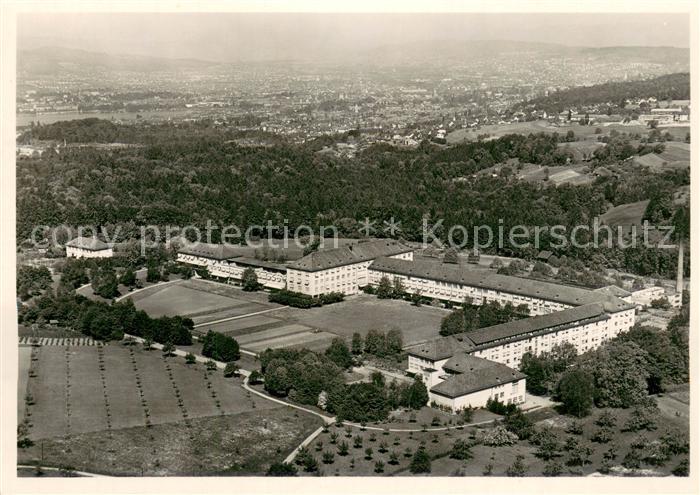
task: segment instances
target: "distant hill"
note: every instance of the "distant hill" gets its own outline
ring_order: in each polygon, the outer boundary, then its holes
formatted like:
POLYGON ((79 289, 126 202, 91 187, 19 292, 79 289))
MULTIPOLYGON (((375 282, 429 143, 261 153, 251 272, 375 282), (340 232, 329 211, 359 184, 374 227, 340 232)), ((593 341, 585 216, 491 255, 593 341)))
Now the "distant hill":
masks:
POLYGON ((677 73, 646 80, 619 82, 612 82, 590 86, 583 86, 555 92, 520 104, 515 107, 516 110, 529 109, 543 110, 549 112, 561 112, 568 108, 574 108, 586 105, 592 105, 610 102, 616 105, 620 104, 624 99, 655 97, 660 100, 671 99, 690 100, 690 73, 677 73))
POLYGON ((551 43, 496 40, 454 41, 453 40, 418 42, 383 46, 367 51, 358 52, 355 57, 366 59, 369 63, 417 63, 427 61, 458 61, 484 59, 511 54, 530 54, 545 57, 557 57, 601 63, 613 63, 617 61, 656 63, 678 67, 676 71, 688 69, 690 60, 690 49, 671 47, 603 47, 599 48, 570 46, 551 43))
POLYGON ((196 69, 201 69, 216 65, 212 62, 190 59, 172 59, 132 55, 118 55, 94 52, 83 50, 58 47, 42 47, 34 49, 18 51, 17 62, 18 71, 33 74, 47 74, 65 72, 78 73, 89 72, 97 70, 108 71, 149 72, 196 69))

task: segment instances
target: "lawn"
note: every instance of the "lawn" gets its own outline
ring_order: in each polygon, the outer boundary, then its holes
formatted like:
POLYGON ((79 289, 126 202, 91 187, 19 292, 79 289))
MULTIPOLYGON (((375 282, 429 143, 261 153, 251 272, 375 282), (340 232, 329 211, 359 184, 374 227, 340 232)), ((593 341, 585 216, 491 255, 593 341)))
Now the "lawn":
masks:
POLYGON ((179 284, 171 284, 148 296, 134 301, 137 308, 145 311, 152 317, 196 314, 206 312, 221 310, 245 304, 245 301, 195 289, 179 284))
POLYGON ((78 434, 108 429, 112 430, 180 421, 195 418, 247 412, 255 408, 264 410, 276 407, 273 402, 251 399, 240 385, 240 379, 225 379, 221 372, 207 373, 203 364, 187 365, 182 357, 163 358, 158 351, 145 351, 139 346, 126 346, 116 343, 111 345, 70 347, 62 346, 48 346, 37 349, 38 360, 32 362, 32 369, 36 376, 29 379, 28 390, 36 403, 29 408, 30 438, 35 439, 78 434))
POLYGON ((304 325, 338 335, 349 340, 354 332, 359 332, 364 336, 371 329, 387 329, 393 327, 399 328, 403 333, 404 345, 409 345, 421 342, 439 336, 439 329, 442 319, 448 314, 446 310, 429 306, 416 307, 405 301, 379 299, 371 295, 361 294, 347 298, 344 302, 306 310, 292 309, 283 313, 288 320, 297 322, 304 325))
POLYGON ((611 226, 615 226, 619 225, 624 226, 634 225, 641 226, 642 218, 649 202, 647 199, 639 202, 624 204, 610 209, 600 217, 601 222, 611 226))
POLYGON ((25 464, 39 463, 43 452, 44 466, 69 466, 74 469, 119 476, 263 475, 272 462, 280 462, 305 438, 322 423, 318 418, 304 413, 297 413, 284 406, 277 405, 263 413, 252 411, 193 419, 188 423, 181 421, 148 427, 140 426, 110 431, 98 431, 48 439, 29 448, 18 450, 18 462, 25 464))

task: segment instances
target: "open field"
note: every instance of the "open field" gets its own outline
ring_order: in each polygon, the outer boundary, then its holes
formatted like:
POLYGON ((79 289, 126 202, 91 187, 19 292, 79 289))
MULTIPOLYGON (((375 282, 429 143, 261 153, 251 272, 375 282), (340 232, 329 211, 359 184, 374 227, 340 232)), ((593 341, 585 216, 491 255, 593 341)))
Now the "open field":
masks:
MULTIPOLYGON (((194 419, 187 424, 181 421, 145 427, 140 426, 107 431, 90 432, 48 439, 42 442, 44 465, 69 466, 77 470, 120 476, 215 475, 263 475, 272 462, 280 462, 305 438, 322 423, 319 418, 308 414, 295 412, 284 406, 277 405, 262 412, 256 410, 194 419)), ((40 462, 42 449, 39 443, 27 449, 19 449, 18 462, 28 464, 40 462)))
MULTIPOLYGON (((650 130, 644 125, 626 125, 615 123, 602 123, 598 125, 582 126, 577 123, 554 125, 544 120, 536 121, 486 125, 482 126, 478 129, 460 129, 450 132, 447 136, 447 144, 455 144, 464 141, 476 141, 479 135, 487 135, 491 138, 497 138, 509 134, 527 134, 544 132, 550 134, 555 132, 561 135, 565 134, 570 130, 574 132, 575 136, 581 140, 589 139, 597 139, 595 131, 598 126, 602 131, 602 135, 608 135, 613 129, 619 132, 647 134, 650 130)), ((684 138, 688 128, 663 128, 663 132, 669 130, 677 140, 684 138), (681 131, 676 129, 686 129, 681 131)))
POLYGON ((184 315, 225 309, 245 304, 245 301, 238 300, 204 291, 189 288, 179 284, 171 284, 151 295, 134 302, 137 308, 146 311, 149 315, 154 317, 165 316, 184 315))
POLYGON ((207 373, 202 364, 186 365, 183 358, 173 357, 164 360, 158 351, 145 351, 139 346, 112 345, 72 347, 58 346, 38 348, 38 360, 32 363, 32 369, 37 376, 29 379, 28 389, 36 403, 30 407, 30 438, 36 439, 78 434, 109 429, 116 429, 172 422, 201 417, 242 413, 254 409, 264 410, 276 407, 272 402, 251 400, 236 379, 225 379, 221 373, 207 373))
POLYGON ((295 321, 301 324, 339 335, 349 340, 354 332, 359 332, 364 336, 371 329, 387 329, 393 327, 399 328, 403 333, 404 345, 415 344, 438 336, 439 329, 442 318, 448 314, 447 310, 426 306, 416 307, 405 301, 393 300, 382 300, 371 295, 361 294, 347 298, 344 302, 307 310, 303 310, 291 308, 285 315, 291 321, 295 321))
POLYGON ((601 223, 612 226, 627 226, 634 225, 641 226, 642 218, 649 203, 648 199, 640 202, 631 203, 620 205, 609 210, 600 217, 601 223))
POLYGON ((315 350, 324 350, 336 335, 349 340, 355 331, 364 335, 371 329, 387 329, 395 326, 402 330, 405 344, 410 345, 438 336, 440 322, 447 312, 441 309, 428 306, 415 307, 404 301, 380 300, 373 296, 362 294, 350 297, 341 303, 306 310, 286 307, 266 302, 267 294, 263 292, 251 293, 243 291, 237 287, 210 282, 190 280, 171 284, 161 288, 153 288, 134 295, 135 305, 153 316, 168 314, 193 315, 197 333, 205 333, 210 330, 233 336, 238 340, 242 348, 254 352, 261 352, 268 348, 293 347, 305 347, 315 350), (276 308, 280 310, 261 314, 254 314, 276 308))

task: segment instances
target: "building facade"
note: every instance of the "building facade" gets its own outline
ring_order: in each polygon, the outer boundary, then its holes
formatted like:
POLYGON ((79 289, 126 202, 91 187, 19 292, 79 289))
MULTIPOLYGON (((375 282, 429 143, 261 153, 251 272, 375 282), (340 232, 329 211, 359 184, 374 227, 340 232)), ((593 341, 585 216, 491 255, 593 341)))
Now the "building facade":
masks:
POLYGON ((113 249, 112 247, 96 238, 90 237, 78 237, 65 244, 67 258, 68 257, 79 258, 109 258, 113 257, 113 249))
POLYGON ((357 294, 362 286, 370 285, 369 266, 378 258, 384 257, 409 261, 413 260, 413 250, 395 241, 388 240, 369 241, 334 249, 316 251, 290 264, 287 268, 286 280, 288 290, 315 296, 332 292, 341 292, 347 295, 357 294))
POLYGON ((558 344, 571 343, 579 354, 597 348, 605 342, 632 328, 635 321, 635 304, 617 297, 610 291, 597 291, 502 275, 428 262, 412 262, 380 258, 369 267, 370 284, 377 285, 382 277, 400 278, 406 291, 437 299, 461 302, 468 298, 476 305, 496 301, 502 304, 525 304, 534 316, 436 339, 408 349, 408 372, 421 378, 429 390, 430 400, 456 410, 469 405, 476 407, 484 404, 490 398, 496 398, 505 403, 521 403, 524 399, 526 377, 515 370, 520 366, 524 354, 529 353, 536 355, 550 351, 558 344), (504 367, 492 369, 493 373, 475 372, 485 365, 473 366, 475 358, 504 367), (472 365, 467 366, 462 362, 462 373, 455 377, 455 363, 471 359, 472 365))
POLYGON ((211 275, 222 279, 238 281, 242 280, 243 272, 248 268, 252 268, 255 272, 259 283, 268 288, 283 289, 286 284, 286 267, 275 263, 271 263, 237 255, 230 247, 220 244, 197 243, 184 246, 178 250, 176 261, 200 268, 206 268, 211 275))

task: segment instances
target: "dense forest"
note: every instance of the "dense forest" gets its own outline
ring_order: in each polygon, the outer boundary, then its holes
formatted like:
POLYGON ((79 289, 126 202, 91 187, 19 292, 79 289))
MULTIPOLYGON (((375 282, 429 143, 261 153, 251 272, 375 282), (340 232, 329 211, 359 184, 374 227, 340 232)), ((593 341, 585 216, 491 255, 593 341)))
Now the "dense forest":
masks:
POLYGON ((548 95, 524 102, 516 106, 517 109, 529 108, 559 113, 569 108, 576 108, 586 105, 610 103, 616 106, 617 111, 624 107, 623 102, 628 99, 655 97, 659 100, 677 99, 684 100, 690 99, 690 73, 678 73, 658 77, 653 79, 636 81, 612 82, 590 86, 582 86, 554 92, 548 95))
MULTIPOLYGON (((118 229, 116 240, 137 238, 140 225, 192 225, 204 228, 209 220, 217 226, 236 224, 242 231, 252 225, 288 225, 291 232, 300 225, 337 227, 341 236, 360 237, 361 219, 387 220, 392 217, 401 221, 401 238, 417 241, 423 240, 423 219, 430 225, 444 221, 434 232, 445 241, 450 226, 462 225, 471 236, 475 226, 488 225, 496 232, 501 225, 507 231, 514 225, 543 226, 589 224, 611 206, 648 199, 656 194, 670 197, 679 186, 690 184, 688 170, 652 174, 627 162, 619 162, 624 175, 601 176, 592 185, 556 185, 521 181, 511 176, 494 176, 475 173, 512 158, 531 163, 546 165, 565 164, 567 157, 556 134, 507 135, 495 140, 470 142, 443 149, 423 142, 417 149, 401 149, 386 145, 373 145, 351 159, 316 153, 319 144, 243 147, 227 139, 234 133, 208 123, 160 124, 140 128, 90 120, 42 126, 43 136, 91 142, 97 133, 106 141, 130 140, 144 146, 107 150, 90 147, 72 148, 17 163, 17 233, 20 240, 27 239, 36 225, 97 225, 112 234, 118 229)), ((615 265, 630 268, 628 259, 655 257, 646 272, 672 274, 673 253, 645 250, 634 255, 615 250, 607 254, 615 265)), ((537 253, 531 248, 519 249, 506 243, 497 253, 531 258, 537 253)), ((558 253, 577 258, 591 256, 582 250, 569 247, 558 253)), ((608 166, 616 157, 605 156, 600 163, 608 166)), ((219 241, 220 230, 213 230, 212 241, 219 241)), ((540 239, 545 246, 550 239, 545 232, 540 239)), ((585 231, 578 238, 581 243, 587 235, 585 231)), ((459 233, 453 239, 462 243, 459 233)))

